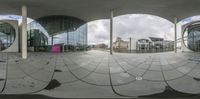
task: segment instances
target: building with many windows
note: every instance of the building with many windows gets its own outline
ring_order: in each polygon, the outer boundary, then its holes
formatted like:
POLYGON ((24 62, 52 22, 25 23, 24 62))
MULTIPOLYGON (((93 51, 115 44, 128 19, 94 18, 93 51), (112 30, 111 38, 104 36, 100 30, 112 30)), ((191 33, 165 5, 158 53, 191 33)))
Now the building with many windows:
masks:
MULTIPOLYGON (((59 44, 63 52, 64 51, 81 51, 86 50, 87 46, 87 27, 86 22, 80 19, 73 17, 55 15, 57 16, 48 16, 39 18, 31 22, 27 25, 27 50, 30 51, 37 51, 35 52, 42 51, 51 51, 51 47, 55 44, 59 44)), ((19 36, 16 31, 18 31, 18 22, 16 22, 8 20, 9 21, 2 21, 0 24, 0 51, 9 51, 9 53, 11 48, 14 52, 16 51, 20 51, 22 47, 18 47, 16 46, 21 46, 22 41, 15 38, 19 36), (17 24, 12 24, 12 23, 16 23, 17 24), (13 47, 17 47, 18 48, 13 48, 13 47), (12 47, 9 49, 7 48, 12 47), (16 27, 17 29, 14 28, 16 27)))
POLYGON ((164 39, 163 38, 153 37, 148 37, 150 38, 153 49, 158 50, 164 49, 163 48, 163 43, 164 39))
POLYGON ((193 51, 200 51, 200 24, 194 24, 196 25, 192 25, 188 27, 188 31, 187 42, 188 48, 192 50, 193 51))
POLYGON ((165 40, 162 38, 154 37, 144 38, 140 39, 130 38, 130 41, 121 40, 123 39, 119 37, 118 36, 116 40, 113 44, 113 50, 116 52, 158 52, 173 51, 174 49, 174 41, 169 40, 165 40))
MULTIPOLYGON (((1 8, 0 10, 0 14, 7 15, 21 15, 21 22, 16 25, 20 31, 15 31, 20 33, 16 35, 15 41, 14 41, 7 51, 17 52, 20 51, 22 52, 22 56, 25 60, 27 57, 27 19, 28 17, 33 19, 39 21, 38 19, 44 18, 51 16, 58 15, 71 16, 81 20, 85 22, 101 19, 110 19, 110 46, 110 54, 112 54, 113 28, 113 17, 128 14, 139 14, 137 13, 149 14, 159 16, 168 20, 175 24, 174 30, 175 38, 174 40, 176 44, 177 38, 177 23, 183 19, 187 18, 188 16, 199 15, 200 13, 198 9, 200 8, 198 1, 194 0, 179 0, 168 1, 146 0, 128 0, 124 2, 123 0, 65 0, 58 0, 54 1, 44 0, 1 0, 0 3, 1 8), (196 9, 195 11, 194 6, 196 9)), ((68 38, 73 40, 73 42, 63 43, 62 40, 58 39, 63 37, 62 32, 59 37, 58 37, 50 33, 59 31, 55 31, 48 30, 49 37, 52 37, 52 41, 48 39, 48 46, 52 42, 56 44, 62 42, 61 44, 65 46, 67 45, 67 49, 78 50, 83 49, 84 47, 83 41, 77 41, 77 35, 69 37, 68 38)), ((53 30, 56 29, 63 30, 61 25, 54 25, 54 21, 50 26, 53 30)), ((47 21, 42 21, 42 26, 46 29, 49 25, 46 24, 47 21)), ((43 41, 45 40, 43 36, 40 41, 35 45, 42 44, 46 44, 43 41)), ((59 24, 62 24, 66 22, 60 20, 60 22, 55 18, 59 24)), ((174 43, 175 52, 177 52, 176 48, 178 46, 174 43)), ((74 24, 75 31, 77 29, 77 25, 74 24)), ((31 49, 35 49, 31 44, 31 49)), ((53 19, 47 20, 49 21, 55 19, 51 18, 53 19)), ((67 24, 72 24, 71 22, 67 24)), ((69 30, 68 33, 70 35, 69 30)))
POLYGON ((195 22, 190 22, 186 24, 185 24, 180 28, 182 28, 182 32, 181 45, 181 50, 184 51, 190 51, 199 52, 200 50, 200 22, 198 21, 193 21, 195 22))
POLYGON ((145 51, 150 49, 151 41, 148 39, 139 39, 136 43, 136 44, 137 51, 145 50, 145 51))
POLYGON ((174 49, 174 42, 170 40, 164 40, 163 38, 153 37, 149 37, 149 39, 139 39, 136 44, 137 52, 160 52, 169 51, 173 51, 174 49))
POLYGON ((115 42, 113 44, 113 50, 117 52, 124 51, 128 50, 129 42, 127 41, 122 40, 122 38, 121 37, 117 37, 115 42))
POLYGON ((28 24, 28 47, 33 50, 36 51, 48 51, 52 45, 56 44, 60 44, 62 50, 65 51, 73 51, 86 50, 87 46, 87 27, 86 22, 80 19, 74 17, 64 16, 46 16, 48 17, 43 17, 36 20, 28 24))

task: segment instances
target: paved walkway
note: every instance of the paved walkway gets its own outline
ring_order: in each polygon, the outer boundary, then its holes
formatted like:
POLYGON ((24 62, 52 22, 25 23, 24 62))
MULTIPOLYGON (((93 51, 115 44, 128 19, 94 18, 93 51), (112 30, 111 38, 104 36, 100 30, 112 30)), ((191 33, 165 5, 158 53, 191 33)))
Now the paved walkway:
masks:
POLYGON ((178 53, 176 54, 172 52, 162 53, 149 53, 142 54, 116 53, 111 56, 108 52, 98 51, 89 51, 87 52, 65 53, 60 54, 42 53, 29 53, 27 61, 20 58, 20 54, 12 53, 0 53, 0 87, 2 90, 2 94, 17 94, 26 93, 40 94, 60 98, 76 98, 80 97, 91 98, 97 97, 100 98, 141 97, 167 97, 171 98, 182 97, 190 97, 200 93, 200 53, 178 53))

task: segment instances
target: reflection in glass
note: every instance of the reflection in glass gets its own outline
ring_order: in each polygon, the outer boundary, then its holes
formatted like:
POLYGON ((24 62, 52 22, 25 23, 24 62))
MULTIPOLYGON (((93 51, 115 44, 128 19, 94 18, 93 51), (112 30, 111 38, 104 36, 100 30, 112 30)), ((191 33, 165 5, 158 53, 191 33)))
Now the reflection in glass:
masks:
POLYGON ((185 31, 184 34, 184 42, 185 44, 190 50, 195 51, 200 51, 200 24, 193 24, 189 26, 188 26, 185 31))
POLYGON ((62 51, 79 51, 86 50, 87 44, 87 26, 85 21, 73 17, 65 16, 46 16, 48 17, 43 17, 36 20, 32 22, 28 25, 28 41, 29 49, 33 49, 33 51, 50 51, 51 46, 57 44, 58 44, 62 47, 62 51))
POLYGON ((0 25, 0 51, 4 50, 11 46, 14 41, 15 37, 15 30, 13 26, 7 23, 5 23, 1 22, 0 25))
POLYGON ((30 51, 30 48, 34 46, 35 50, 34 48, 34 51, 45 51, 48 47, 48 37, 41 32, 40 30, 36 29, 31 29, 33 30, 29 30, 27 36, 28 36, 27 41, 28 39, 28 46, 30 51))

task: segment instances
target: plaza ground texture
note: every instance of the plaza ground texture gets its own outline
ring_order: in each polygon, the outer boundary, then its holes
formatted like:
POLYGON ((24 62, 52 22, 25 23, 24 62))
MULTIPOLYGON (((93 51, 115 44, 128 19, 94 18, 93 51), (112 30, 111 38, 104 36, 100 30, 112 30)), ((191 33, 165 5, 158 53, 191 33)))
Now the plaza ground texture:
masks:
POLYGON ((165 98, 174 99, 198 99, 200 91, 200 54, 191 52, 187 53, 180 52, 176 53, 172 52, 158 53, 146 53, 142 54, 132 53, 114 53, 114 55, 109 55, 110 52, 93 50, 92 51, 82 52, 74 52, 54 54, 52 53, 28 53, 28 59, 22 59, 19 53, 0 53, 0 87, 2 91, 0 97, 7 99, 15 97, 17 99, 25 99, 32 97, 31 99, 45 99, 80 98, 120 98, 155 99, 165 98))

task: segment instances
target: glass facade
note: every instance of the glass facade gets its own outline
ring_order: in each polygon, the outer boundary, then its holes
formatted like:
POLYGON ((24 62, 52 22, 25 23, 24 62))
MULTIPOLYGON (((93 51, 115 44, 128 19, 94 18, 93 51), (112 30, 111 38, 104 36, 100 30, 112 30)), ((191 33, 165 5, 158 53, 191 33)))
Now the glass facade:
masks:
POLYGON ((15 30, 13 26, 8 23, 1 22, 0 25, 0 51, 4 50, 11 46, 15 39, 15 30))
POLYGON ((174 49, 174 41, 169 40, 165 40, 162 38, 153 37, 149 37, 149 39, 139 39, 136 44, 136 52, 143 53, 147 53, 145 52, 149 53, 158 52, 162 52, 173 51, 174 49))
POLYGON ((62 47, 62 51, 79 51, 86 50, 87 46, 87 26, 85 21, 73 17, 65 16, 46 16, 48 17, 43 17, 36 20, 28 24, 28 47, 34 51, 49 51, 52 45, 58 44, 62 47))
POLYGON ((187 42, 188 48, 193 51, 200 51, 200 24, 194 24, 196 25, 192 25, 188 27, 187 42))

